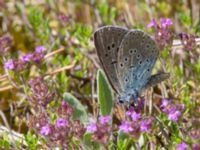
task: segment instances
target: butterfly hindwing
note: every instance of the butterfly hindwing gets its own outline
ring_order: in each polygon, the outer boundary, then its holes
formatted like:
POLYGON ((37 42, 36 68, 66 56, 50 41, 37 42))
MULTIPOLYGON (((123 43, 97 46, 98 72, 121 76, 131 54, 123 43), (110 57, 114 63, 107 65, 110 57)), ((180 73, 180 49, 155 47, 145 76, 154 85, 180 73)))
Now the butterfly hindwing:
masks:
POLYGON ((122 91, 132 90, 136 90, 139 92, 146 84, 151 75, 152 69, 154 65, 159 54, 159 51, 153 39, 148 35, 144 32, 139 30, 130 30, 125 36, 121 43, 118 54, 118 65, 119 79, 122 89, 122 91))

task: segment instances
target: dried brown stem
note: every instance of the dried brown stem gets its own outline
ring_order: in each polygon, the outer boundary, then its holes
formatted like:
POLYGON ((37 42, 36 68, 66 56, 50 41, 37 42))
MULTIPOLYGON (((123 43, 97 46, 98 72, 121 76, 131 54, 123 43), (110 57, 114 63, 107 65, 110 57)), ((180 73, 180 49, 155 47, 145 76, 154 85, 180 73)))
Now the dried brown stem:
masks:
POLYGON ((65 50, 63 46, 62 48, 60 48, 52 52, 45 55, 44 59, 46 59, 59 53, 64 51, 65 50))

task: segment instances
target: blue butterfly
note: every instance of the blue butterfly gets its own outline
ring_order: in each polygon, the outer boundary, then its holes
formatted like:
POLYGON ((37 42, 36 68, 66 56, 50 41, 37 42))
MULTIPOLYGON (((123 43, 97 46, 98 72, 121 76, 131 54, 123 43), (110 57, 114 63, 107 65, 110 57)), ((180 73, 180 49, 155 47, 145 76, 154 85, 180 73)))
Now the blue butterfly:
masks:
POLYGON ((119 96, 119 102, 126 102, 130 103, 136 101, 140 95, 142 90, 148 88, 146 87, 152 86, 168 78, 170 74, 166 73, 160 73, 155 75, 151 75, 154 66, 159 54, 159 50, 155 42, 148 34, 143 31, 139 30, 129 30, 125 28, 114 26, 105 26, 98 29, 94 34, 94 42, 97 52, 99 58, 105 73, 112 87, 119 96))

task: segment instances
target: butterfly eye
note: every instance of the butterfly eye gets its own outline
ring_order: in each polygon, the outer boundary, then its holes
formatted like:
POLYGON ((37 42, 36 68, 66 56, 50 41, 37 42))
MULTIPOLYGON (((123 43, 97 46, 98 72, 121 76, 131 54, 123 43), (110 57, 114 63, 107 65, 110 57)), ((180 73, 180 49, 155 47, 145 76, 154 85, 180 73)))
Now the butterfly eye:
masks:
POLYGON ((139 64, 142 64, 142 61, 140 61, 139 64))
POLYGON ((140 58, 140 54, 138 54, 137 56, 138 60, 140 58))

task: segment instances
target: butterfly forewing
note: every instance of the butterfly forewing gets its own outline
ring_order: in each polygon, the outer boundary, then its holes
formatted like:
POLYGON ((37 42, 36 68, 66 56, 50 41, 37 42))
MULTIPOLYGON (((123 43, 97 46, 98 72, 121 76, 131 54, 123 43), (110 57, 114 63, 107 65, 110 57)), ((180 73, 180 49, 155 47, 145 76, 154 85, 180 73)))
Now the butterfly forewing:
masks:
POLYGON ((147 83, 151 75, 152 69, 159 54, 159 51, 153 39, 148 35, 144 32, 139 30, 130 30, 124 37, 121 43, 118 54, 118 75, 121 86, 123 91, 131 90, 135 90, 139 92, 147 83))
POLYGON ((121 88, 119 82, 117 68, 117 60, 118 56, 117 56, 120 44, 121 44, 122 40, 124 37, 128 32, 128 30, 124 28, 120 27, 109 26, 105 26, 97 30, 94 34, 94 42, 97 52, 99 58, 103 67, 104 71, 106 74, 108 79, 114 90, 118 93, 122 92, 121 91, 121 88))

